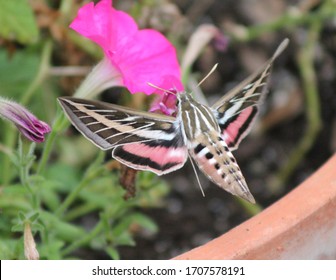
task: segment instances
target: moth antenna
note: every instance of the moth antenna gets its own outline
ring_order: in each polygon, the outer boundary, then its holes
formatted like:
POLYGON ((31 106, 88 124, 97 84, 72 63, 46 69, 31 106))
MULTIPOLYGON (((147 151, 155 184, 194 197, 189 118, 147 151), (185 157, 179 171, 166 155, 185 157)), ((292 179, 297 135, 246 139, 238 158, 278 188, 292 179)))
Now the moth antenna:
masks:
POLYGON ((172 91, 161 88, 149 82, 147 84, 152 87, 156 89, 160 90, 164 92, 167 92, 171 94, 175 95, 177 94, 172 91))
POLYGON ((199 82, 197 86, 199 86, 213 73, 216 69, 218 65, 218 63, 216 63, 206 76, 199 82))
POLYGON ((204 192, 198 176, 193 160, 190 156, 191 155, 188 155, 192 165, 194 172, 196 176, 197 181, 203 197, 205 197, 205 193, 204 192))

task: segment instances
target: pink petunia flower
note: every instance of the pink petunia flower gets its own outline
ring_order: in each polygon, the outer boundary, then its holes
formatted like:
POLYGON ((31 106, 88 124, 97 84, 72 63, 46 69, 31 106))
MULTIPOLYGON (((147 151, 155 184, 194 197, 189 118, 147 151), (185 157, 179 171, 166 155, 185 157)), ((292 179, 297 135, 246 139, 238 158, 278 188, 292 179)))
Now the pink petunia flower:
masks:
POLYGON ((178 92, 182 86, 180 81, 175 78, 177 77, 171 76, 166 76, 164 82, 164 84, 169 85, 174 85, 174 86, 170 88, 162 86, 158 87, 166 90, 161 90, 161 94, 156 97, 152 103, 150 108, 149 111, 152 112, 160 112, 167 115, 174 115, 177 109, 176 105, 176 101, 178 92), (178 86, 181 85, 180 87, 178 86))
POLYGON ((161 112, 164 114, 172 116, 176 111, 176 96, 177 92, 175 90, 170 92, 166 91, 164 93, 162 96, 157 96, 153 102, 149 110, 151 112, 161 112))
POLYGON ((154 30, 149 29, 139 30, 137 25, 133 19, 127 13, 112 8, 112 0, 102 0, 95 5, 91 2, 80 9, 76 17, 69 27, 98 44, 103 50, 105 55, 105 59, 93 69, 75 95, 82 97, 95 94, 111 86, 125 86, 131 93, 142 92, 147 94, 158 93, 157 89, 147 84, 150 83, 165 89, 175 88, 178 90, 184 90, 180 78, 181 75, 175 49, 171 43, 161 34, 154 30), (171 84, 170 76, 174 77, 175 84, 171 84))
POLYGON ((49 125, 38 119, 25 108, 19 104, 12 101, 7 100, 0 97, 0 116, 14 123, 21 133, 27 138, 32 141, 40 143, 45 140, 44 134, 51 132, 49 125))

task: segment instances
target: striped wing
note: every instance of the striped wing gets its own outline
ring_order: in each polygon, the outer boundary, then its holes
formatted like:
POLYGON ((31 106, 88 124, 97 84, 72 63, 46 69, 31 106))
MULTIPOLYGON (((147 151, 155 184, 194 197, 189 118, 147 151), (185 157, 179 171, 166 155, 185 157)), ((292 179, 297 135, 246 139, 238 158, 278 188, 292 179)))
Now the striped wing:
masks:
POLYGON ((58 99, 63 109, 73 125, 88 139, 100 148, 104 150, 112 149, 112 156, 119 161, 130 167, 140 170, 149 170, 159 175, 171 172, 182 167, 187 159, 188 151, 183 139, 180 126, 176 119, 168 116, 138 111, 123 107, 102 102, 67 97, 58 99))
POLYGON ((285 39, 280 45, 272 57, 261 68, 230 91, 212 106, 213 112, 219 124, 223 138, 230 150, 235 150, 239 145, 241 141, 249 132, 256 117, 259 110, 259 106, 262 102, 265 96, 267 89, 267 83, 273 62, 286 47, 288 43, 288 39, 285 39))

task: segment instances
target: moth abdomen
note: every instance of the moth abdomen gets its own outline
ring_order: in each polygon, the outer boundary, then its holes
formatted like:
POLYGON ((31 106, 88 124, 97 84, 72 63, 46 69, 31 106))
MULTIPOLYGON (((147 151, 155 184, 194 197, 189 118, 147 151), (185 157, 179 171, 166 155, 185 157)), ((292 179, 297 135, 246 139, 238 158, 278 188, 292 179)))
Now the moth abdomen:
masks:
POLYGON ((217 135, 218 133, 214 130, 209 133, 205 133, 196 138, 196 140, 192 146, 196 148, 190 149, 190 153, 198 165, 201 171, 212 181, 220 187, 233 194, 241 197, 253 203, 254 199, 249 190, 239 167, 233 155, 221 137, 217 135), (201 143, 197 143, 198 140, 201 143))

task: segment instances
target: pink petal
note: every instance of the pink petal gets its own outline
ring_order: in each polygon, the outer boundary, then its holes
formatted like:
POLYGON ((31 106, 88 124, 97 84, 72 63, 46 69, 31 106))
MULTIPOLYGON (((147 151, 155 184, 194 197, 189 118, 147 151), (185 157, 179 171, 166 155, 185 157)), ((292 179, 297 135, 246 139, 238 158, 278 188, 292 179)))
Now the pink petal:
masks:
POLYGON ((180 80, 173 76, 165 76, 164 79, 163 83, 159 85, 159 88, 166 89, 168 90, 166 91, 160 91, 158 88, 155 93, 161 94, 160 95, 156 97, 152 103, 152 104, 149 111, 152 112, 160 112, 167 115, 174 115, 177 109, 176 106, 176 96, 178 92, 183 90, 183 86, 180 80), (174 85, 173 87, 170 85, 174 85))
POLYGON ((109 52, 114 51, 118 44, 122 44, 127 38, 136 32, 138 28, 133 18, 124 12, 115 10, 112 6, 112 0, 102 0, 95 5, 91 2, 81 8, 78 12, 77 16, 69 26, 80 34, 92 40, 101 46, 106 54, 109 52))
POLYGON ((164 86, 165 89, 181 87, 181 83, 179 80, 178 84, 172 84, 168 81, 164 82, 164 76, 175 76, 178 81, 181 75, 175 49, 171 43, 160 33, 154 30, 141 30, 131 37, 127 43, 127 47, 121 46, 117 49, 115 54, 110 57, 114 64, 117 65, 123 76, 124 83, 131 93, 135 93, 141 91, 147 94, 150 94, 157 91, 147 84, 151 83, 158 86, 164 86))
MULTIPOLYGON (((162 83, 157 87, 164 89, 168 91, 173 91, 171 92, 177 93, 184 90, 184 87, 180 79, 175 76, 171 75, 167 75, 162 77, 162 83)), ((156 93, 161 93, 157 91, 156 93)), ((176 95, 175 96, 176 98, 176 95)))
POLYGON ((149 110, 149 112, 163 113, 163 114, 172 116, 176 111, 176 95, 172 94, 174 93, 165 92, 164 95, 157 96, 154 100, 149 110))
POLYGON ((156 93, 156 89, 148 85, 148 83, 164 87, 164 89, 183 89, 180 79, 180 70, 175 50, 172 44, 161 34, 154 30, 143 30, 139 31, 137 26, 133 19, 124 12, 115 10, 111 5, 112 0, 102 0, 97 4, 89 3, 80 9, 76 18, 69 26, 84 36, 92 40, 101 46, 117 72, 121 73, 124 86, 132 93, 141 92, 148 94, 156 93), (168 76, 174 76, 178 82, 173 83, 163 77, 168 76))

